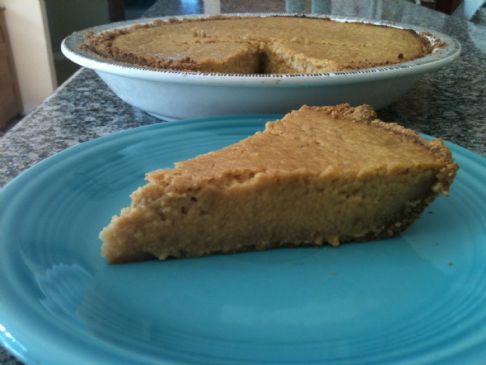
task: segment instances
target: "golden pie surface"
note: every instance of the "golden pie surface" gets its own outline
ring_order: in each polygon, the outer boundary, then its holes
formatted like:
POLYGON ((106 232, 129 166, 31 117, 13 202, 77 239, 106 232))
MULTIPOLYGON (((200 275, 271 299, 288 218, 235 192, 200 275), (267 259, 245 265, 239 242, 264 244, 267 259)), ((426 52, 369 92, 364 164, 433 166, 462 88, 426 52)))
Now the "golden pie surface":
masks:
POLYGON ((415 59, 430 53, 432 48, 426 38, 413 31, 386 26, 362 23, 340 22, 322 18, 277 16, 259 17, 231 17, 220 16, 204 19, 195 19, 159 21, 101 33, 88 35, 82 47, 90 50, 104 57, 133 64, 158 68, 208 72, 253 74, 258 73, 274 74, 283 73, 316 73, 349 70, 395 64, 415 59))

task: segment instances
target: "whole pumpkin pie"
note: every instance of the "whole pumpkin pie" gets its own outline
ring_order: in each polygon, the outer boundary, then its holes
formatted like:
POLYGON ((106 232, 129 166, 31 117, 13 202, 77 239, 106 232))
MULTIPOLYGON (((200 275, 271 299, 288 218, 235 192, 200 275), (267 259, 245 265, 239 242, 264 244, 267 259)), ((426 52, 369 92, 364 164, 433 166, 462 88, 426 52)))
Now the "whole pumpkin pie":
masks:
POLYGON ((428 142, 412 131, 395 124, 379 121, 370 106, 339 105, 334 107, 304 107, 288 114, 281 120, 267 123, 265 130, 228 147, 175 164, 175 168, 155 171, 147 174, 148 184, 133 192, 131 206, 122 210, 100 234, 103 241, 102 253, 109 262, 116 263, 154 258, 185 257, 266 249, 285 246, 320 245, 327 244, 336 245, 346 241, 359 241, 392 236, 406 229, 439 193, 447 193, 457 168, 448 149, 440 140, 428 142))
POLYGON ((133 26, 96 34, 88 34, 82 47, 109 59, 144 66, 166 69, 227 73, 315 73, 357 69, 395 64, 415 59, 430 53, 433 48, 425 37, 411 30, 356 22, 340 22, 322 18, 280 16, 254 17, 219 16, 202 19, 189 19, 164 21, 160 20, 147 24, 133 26))

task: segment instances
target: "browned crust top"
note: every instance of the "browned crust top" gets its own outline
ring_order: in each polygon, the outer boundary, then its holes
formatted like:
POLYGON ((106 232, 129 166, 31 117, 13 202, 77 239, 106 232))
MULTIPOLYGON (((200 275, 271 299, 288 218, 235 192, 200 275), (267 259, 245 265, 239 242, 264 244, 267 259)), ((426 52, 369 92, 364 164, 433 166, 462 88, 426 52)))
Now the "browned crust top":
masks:
POLYGON ((416 131, 406 128, 396 123, 386 122, 377 119, 377 114, 371 106, 367 105, 362 105, 358 107, 353 107, 346 103, 335 106, 308 106, 304 105, 300 110, 314 110, 326 113, 331 115, 337 119, 352 115, 353 122, 367 124, 373 127, 402 136, 411 141, 429 150, 435 157, 439 163, 443 166, 437 177, 439 184, 436 188, 439 192, 447 194, 450 186, 454 178, 459 167, 453 160, 451 153, 441 138, 429 141, 420 136, 416 131))
MULTIPOLYGON (((151 28, 166 24, 208 21, 232 19, 238 18, 253 19, 258 19, 263 17, 253 16, 235 16, 215 15, 204 18, 192 18, 178 19, 180 18, 158 19, 149 23, 132 25, 128 27, 106 31, 100 33, 86 32, 84 41, 80 46, 81 50, 89 51, 106 58, 137 65, 161 69, 165 69, 187 71, 201 71, 199 63, 190 57, 176 60, 170 59, 163 59, 147 55, 141 56, 132 52, 125 51, 113 46, 113 42, 118 36, 132 32, 138 29, 151 28)), ((347 63, 340 66, 339 71, 369 68, 389 65, 403 62, 399 54, 397 62, 386 61, 380 62, 369 62, 365 60, 352 60, 347 63)), ((431 53, 433 49, 438 47, 432 45, 425 37, 411 29, 406 29, 398 28, 411 33, 421 42, 422 53, 420 57, 431 53)), ((324 21, 333 22, 333 20, 328 18, 316 18, 311 16, 301 15, 271 15, 263 18, 276 17, 318 19, 324 21)), ((345 23, 361 24, 376 27, 395 28, 391 26, 366 23, 362 23, 349 21, 345 23)))
MULTIPOLYGON (((250 139, 259 134, 274 133, 270 132, 279 123, 285 122, 285 118, 280 121, 267 123, 265 130, 221 150, 211 152, 177 164, 175 169, 157 170, 148 174, 147 179, 152 183, 163 186, 178 192, 188 189, 198 189, 203 183, 217 186, 237 183, 250 182, 258 174, 262 173, 266 176, 290 176, 302 174, 306 176, 313 174, 321 175, 325 173, 330 178, 356 178, 361 174, 369 175, 380 172, 379 164, 371 169, 364 171, 355 170, 345 173, 335 166, 328 166, 332 169, 328 171, 309 171, 304 168, 282 169, 271 166, 265 167, 259 166, 239 168, 239 164, 228 166, 225 170, 207 171, 201 175, 197 175, 201 165, 213 164, 221 160, 221 152, 240 146, 237 151, 246 150, 241 148, 250 139)), ((452 159, 451 153, 442 140, 427 141, 416 132, 394 123, 389 123, 379 120, 375 111, 368 105, 353 107, 348 104, 341 104, 336 106, 304 106, 294 113, 313 111, 329 115, 334 119, 351 121, 353 123, 361 124, 380 131, 397 135, 419 146, 424 149, 433 156, 434 165, 439 169, 436 176, 437 182, 434 191, 447 194, 458 167, 452 159)), ((235 153, 231 154, 235 159, 235 153)))

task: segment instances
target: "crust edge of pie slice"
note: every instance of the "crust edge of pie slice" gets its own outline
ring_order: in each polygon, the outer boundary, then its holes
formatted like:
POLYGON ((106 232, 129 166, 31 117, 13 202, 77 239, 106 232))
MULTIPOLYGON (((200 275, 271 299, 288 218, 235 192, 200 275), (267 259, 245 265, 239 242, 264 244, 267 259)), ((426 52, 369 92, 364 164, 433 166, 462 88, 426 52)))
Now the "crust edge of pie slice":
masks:
POLYGON ((351 241, 363 241, 394 236, 403 231, 414 222, 425 208, 439 194, 447 194, 458 167, 452 159, 450 152, 441 140, 427 141, 411 130, 395 124, 380 121, 371 107, 366 105, 355 107, 344 104, 330 107, 303 107, 284 116, 281 120, 267 123, 265 130, 227 147, 176 164, 174 168, 154 171, 147 174, 148 183, 133 192, 131 206, 123 209, 99 235, 103 241, 102 254, 110 264, 145 260, 203 256, 221 253, 231 253, 285 247, 333 245, 351 241))

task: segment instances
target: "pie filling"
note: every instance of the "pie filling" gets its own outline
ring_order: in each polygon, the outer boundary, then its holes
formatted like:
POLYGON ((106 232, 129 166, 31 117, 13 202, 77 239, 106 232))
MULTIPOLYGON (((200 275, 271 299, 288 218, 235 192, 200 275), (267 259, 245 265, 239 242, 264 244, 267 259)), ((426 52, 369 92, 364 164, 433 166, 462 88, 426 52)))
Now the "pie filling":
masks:
POLYGON ((411 30, 361 23, 345 23, 322 19, 299 17, 234 17, 230 18, 221 16, 197 20, 193 19, 167 22, 161 21, 95 34, 88 34, 85 41, 81 47, 113 60, 144 66, 159 68, 208 72, 253 74, 316 73, 358 69, 401 63, 427 55, 432 51, 432 47, 425 37, 411 30))
POLYGON ((349 241, 358 241, 393 236, 405 230, 438 194, 447 192, 457 169, 446 146, 439 140, 428 142, 411 130, 376 120, 376 115, 368 105, 352 108, 348 104, 334 107, 305 107, 286 115, 282 120, 266 124, 265 130, 228 147, 175 164, 175 168, 155 171, 147 174, 148 184, 132 193, 132 204, 121 211, 101 233, 103 244, 102 253, 109 262, 126 262, 152 258, 187 257, 252 250, 261 250, 285 246, 319 246, 326 243, 334 245, 349 241))

